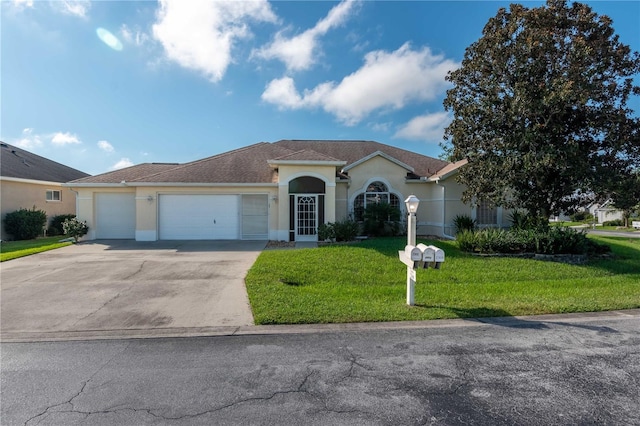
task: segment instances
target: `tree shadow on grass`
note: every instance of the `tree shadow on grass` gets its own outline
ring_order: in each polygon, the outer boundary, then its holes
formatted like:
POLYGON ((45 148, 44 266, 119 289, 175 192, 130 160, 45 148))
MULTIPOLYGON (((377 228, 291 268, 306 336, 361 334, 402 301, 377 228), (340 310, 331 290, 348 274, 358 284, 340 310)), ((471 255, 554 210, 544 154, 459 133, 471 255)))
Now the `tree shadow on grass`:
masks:
POLYGON ((421 304, 417 304, 414 306, 425 308, 437 308, 447 310, 455 314, 458 318, 469 321, 485 324, 510 328, 542 330, 549 329, 553 326, 571 327, 603 333, 618 333, 617 330, 607 326, 586 324, 584 323, 575 322, 575 317, 571 322, 565 321, 548 321, 537 319, 529 319, 514 317, 509 312, 499 309, 482 307, 467 309, 462 309, 453 307, 439 306, 432 306, 421 304))

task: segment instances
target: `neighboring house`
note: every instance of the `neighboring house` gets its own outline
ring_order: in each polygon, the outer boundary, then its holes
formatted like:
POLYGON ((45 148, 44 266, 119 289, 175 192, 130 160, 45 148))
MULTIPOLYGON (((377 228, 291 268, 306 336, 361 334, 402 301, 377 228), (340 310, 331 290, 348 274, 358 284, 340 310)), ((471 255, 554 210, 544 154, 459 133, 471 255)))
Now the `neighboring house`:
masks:
MULTIPOLYGON (((88 174, 50 160, 6 143, 0 141, 0 191, 1 195, 0 203, 2 220, 9 213, 22 208, 29 209, 35 208, 46 212, 48 219, 56 215, 76 213, 76 195, 70 188, 63 187, 62 183, 89 176, 88 174)), ((4 230, 3 220, 0 228, 2 240, 11 238, 4 230)))
POLYGON ((388 202, 405 211, 404 200, 412 193, 422 200, 418 210, 418 234, 449 236, 454 232, 453 220, 456 215, 471 215, 482 225, 504 226, 502 210, 486 205, 473 208, 461 202, 462 188, 453 177, 466 162, 451 163, 379 143, 367 141, 322 141, 284 140, 273 143, 263 142, 185 164, 147 163, 99 175, 76 180, 64 185, 78 192, 78 217, 89 225, 88 239, 135 239, 141 241, 191 239, 252 239, 290 241, 316 241, 318 225, 351 217, 360 220, 364 209, 373 202, 388 202))
POLYGON ((623 211, 613 206, 613 201, 610 199, 601 204, 595 204, 593 208, 593 213, 592 213, 597 220, 597 223, 601 224, 608 221, 619 220, 623 220, 623 211))

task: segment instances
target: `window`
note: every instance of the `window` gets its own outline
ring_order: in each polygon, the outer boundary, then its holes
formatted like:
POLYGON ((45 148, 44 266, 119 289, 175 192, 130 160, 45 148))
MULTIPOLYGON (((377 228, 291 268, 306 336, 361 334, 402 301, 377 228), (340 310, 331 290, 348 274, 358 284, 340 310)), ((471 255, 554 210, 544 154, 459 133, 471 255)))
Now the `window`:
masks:
POLYGON ((487 201, 481 200, 477 207, 476 214, 476 221, 478 225, 493 225, 497 224, 497 208, 487 201))
POLYGON ((376 181, 367 186, 366 191, 356 196, 353 207, 354 217, 355 221, 362 221, 365 209, 368 205, 380 203, 387 203, 400 210, 400 205, 399 198, 394 194, 389 192, 387 187, 383 182, 376 181))
POLYGON ((46 193, 46 201, 61 201, 61 191, 59 190, 47 190, 46 193))

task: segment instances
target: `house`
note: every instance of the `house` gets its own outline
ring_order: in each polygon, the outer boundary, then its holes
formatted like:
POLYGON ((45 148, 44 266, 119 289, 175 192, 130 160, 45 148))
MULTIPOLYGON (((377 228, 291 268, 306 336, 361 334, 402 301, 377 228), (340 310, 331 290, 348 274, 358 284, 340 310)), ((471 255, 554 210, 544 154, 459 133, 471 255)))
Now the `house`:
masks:
MULTIPOLYGON (((6 214, 22 208, 29 209, 35 208, 46 212, 48 219, 56 215, 76 213, 76 195, 70 188, 61 186, 64 182, 89 176, 85 173, 42 157, 4 142, 0 142, 0 194, 1 217, 3 221, 6 214)), ((6 234, 4 228, 4 221, 0 226, 2 240, 8 239, 12 236, 6 234)))
POLYGON ((595 203, 592 210, 595 218, 596 218, 597 222, 601 224, 605 222, 624 219, 623 211, 613 206, 613 202, 610 198, 601 204, 595 203))
POLYGON ((447 237, 454 233, 453 220, 456 215, 469 214, 482 224, 503 227, 502 209, 484 205, 474 208, 461 202, 462 187, 453 179, 458 169, 467 162, 451 163, 376 142, 364 141, 282 140, 274 143, 263 142, 184 164, 147 163, 95 176, 75 180, 64 185, 78 193, 78 218, 87 221, 89 229, 86 239, 135 239, 141 241, 209 239, 247 239, 293 241, 317 241, 317 225, 351 217, 361 221, 364 209, 372 203, 387 202, 405 211, 404 200, 412 193, 422 201, 418 210, 418 233, 447 237))

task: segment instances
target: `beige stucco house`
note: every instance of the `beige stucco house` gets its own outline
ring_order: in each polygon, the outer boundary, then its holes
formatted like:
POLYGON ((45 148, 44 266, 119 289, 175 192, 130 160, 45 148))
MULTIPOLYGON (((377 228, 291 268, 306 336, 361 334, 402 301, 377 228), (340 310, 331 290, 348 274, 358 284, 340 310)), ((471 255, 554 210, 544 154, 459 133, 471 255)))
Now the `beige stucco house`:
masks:
POLYGON ((500 209, 485 207, 474 208, 461 202, 462 187, 454 181, 455 173, 465 162, 451 163, 376 142, 357 141, 283 140, 272 143, 263 142, 185 164, 149 163, 69 182, 65 186, 78 192, 78 218, 87 221, 89 229, 86 239, 135 239, 141 241, 209 239, 238 239, 296 241, 316 241, 318 225, 350 217, 360 219, 364 208, 371 203, 385 201, 405 211, 404 200, 412 193, 422 200, 417 215, 419 233, 446 237, 454 233, 453 218, 457 215, 466 214, 493 226, 503 226, 504 219, 500 209))
POLYGON ((2 241, 12 237, 4 232, 4 218, 6 214, 23 208, 30 209, 35 208, 46 212, 48 221, 54 216, 64 214, 76 214, 76 195, 70 188, 61 186, 64 182, 89 176, 88 174, 37 155, 1 141, 0 146, 0 206, 2 219, 0 227, 2 241))

